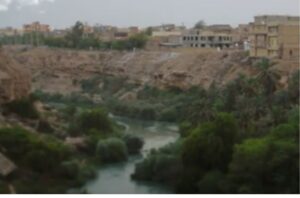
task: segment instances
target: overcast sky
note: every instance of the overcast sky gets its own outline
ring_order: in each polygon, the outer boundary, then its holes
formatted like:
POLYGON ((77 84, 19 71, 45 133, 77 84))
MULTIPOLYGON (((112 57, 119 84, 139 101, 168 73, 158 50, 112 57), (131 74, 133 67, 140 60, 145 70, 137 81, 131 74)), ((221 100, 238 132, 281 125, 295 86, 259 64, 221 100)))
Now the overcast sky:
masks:
POLYGON ((0 0, 0 27, 12 26, 15 27, 20 27, 25 23, 29 23, 33 21, 38 21, 49 24, 53 27, 58 28, 68 27, 79 20, 93 24, 100 24, 120 26, 122 27, 135 25, 143 27, 168 23, 183 24, 189 27, 199 20, 204 20, 208 24, 230 24, 234 26, 241 23, 247 23, 253 20, 253 15, 270 14, 278 14, 299 15, 299 0, 0 0))

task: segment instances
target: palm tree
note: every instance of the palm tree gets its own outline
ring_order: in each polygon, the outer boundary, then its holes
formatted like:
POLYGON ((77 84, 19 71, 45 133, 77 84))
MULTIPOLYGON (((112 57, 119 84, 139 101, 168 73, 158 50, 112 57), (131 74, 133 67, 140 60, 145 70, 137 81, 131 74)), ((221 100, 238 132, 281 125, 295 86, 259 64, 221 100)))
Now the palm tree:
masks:
POLYGON ((276 90, 277 81, 280 79, 280 74, 275 70, 271 69, 271 68, 274 64, 269 61, 269 59, 262 59, 262 61, 257 65, 260 70, 260 72, 256 77, 257 80, 264 88, 265 93, 269 98, 276 90))

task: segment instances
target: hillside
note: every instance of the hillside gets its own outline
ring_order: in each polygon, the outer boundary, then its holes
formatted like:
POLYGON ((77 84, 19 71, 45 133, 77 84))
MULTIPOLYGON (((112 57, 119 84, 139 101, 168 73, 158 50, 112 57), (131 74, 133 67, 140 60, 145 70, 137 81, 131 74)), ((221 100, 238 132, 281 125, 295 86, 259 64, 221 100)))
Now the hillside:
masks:
MULTIPOLYGON (((56 92, 64 94, 80 90, 80 81, 83 79, 89 79, 98 74, 101 74, 126 77, 129 80, 138 84, 149 84, 160 88, 171 87, 177 87, 182 89, 186 89, 192 86, 200 85, 206 88, 210 86, 213 82, 217 85, 223 85, 241 75, 252 76, 257 74, 257 70, 255 67, 255 60, 250 60, 244 52, 237 51, 223 52, 195 50, 151 51, 122 52, 114 51, 79 51, 59 49, 39 48, 25 48, 20 47, 8 48, 4 49, 18 62, 30 70, 33 78, 33 90, 39 89, 51 93, 56 92)), ((299 64, 294 62, 282 62, 274 60, 275 62, 273 69, 280 71, 281 77, 281 87, 285 86, 289 75, 298 68, 299 64)))
POLYGON ((8 57, 8 55, 0 49, 0 104, 4 102, 6 102, 26 96, 30 92, 31 80, 29 72, 22 66, 12 59, 8 57))

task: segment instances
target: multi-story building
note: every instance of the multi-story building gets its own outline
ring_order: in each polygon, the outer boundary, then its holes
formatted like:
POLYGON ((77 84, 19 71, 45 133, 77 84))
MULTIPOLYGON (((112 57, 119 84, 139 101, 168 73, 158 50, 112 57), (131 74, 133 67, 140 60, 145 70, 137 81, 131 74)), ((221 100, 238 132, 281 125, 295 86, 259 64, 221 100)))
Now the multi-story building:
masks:
POLYGON ((22 33, 20 30, 12 28, 13 27, 9 27, 1 29, 0 30, 0 37, 3 36, 13 36, 18 35, 22 33))
POLYGON ((49 33, 50 31, 50 26, 45 24, 40 24, 40 22, 34 22, 31 24, 25 24, 23 27, 23 32, 26 33, 38 32, 41 33, 49 33))
POLYGON ((203 28, 205 29, 192 29, 185 32, 182 38, 184 47, 201 48, 219 48, 221 49, 226 48, 230 48, 233 44, 232 34, 225 32, 214 31, 207 28, 203 28))
POLYGON ((116 40, 121 40, 128 39, 130 37, 135 35, 139 33, 139 28, 137 27, 130 27, 128 28, 118 28, 116 32, 115 31, 114 36, 116 40))
POLYGON ((251 31, 251 44, 250 57, 263 57, 289 59, 299 59, 299 16, 288 16, 268 15, 263 16, 256 16, 251 31))

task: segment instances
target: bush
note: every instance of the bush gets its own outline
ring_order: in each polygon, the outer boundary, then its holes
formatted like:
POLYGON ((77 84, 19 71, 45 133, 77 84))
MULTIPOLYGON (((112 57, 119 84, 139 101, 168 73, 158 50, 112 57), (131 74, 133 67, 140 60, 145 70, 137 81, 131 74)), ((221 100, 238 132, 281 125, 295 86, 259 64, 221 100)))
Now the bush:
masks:
POLYGON ((16 100, 12 102, 6 104, 5 107, 6 111, 7 111, 10 113, 14 113, 24 118, 36 119, 39 118, 39 114, 34 105, 34 99, 32 98, 21 98, 23 99, 16 100))
POLYGON ((41 172, 55 172, 59 167, 61 162, 69 157, 70 151, 63 143, 53 138, 47 137, 47 140, 41 138, 36 134, 34 134, 21 128, 2 128, 0 131, 0 143, 3 148, 5 148, 6 152, 5 154, 19 165, 22 166, 22 165, 34 171, 41 172))
POLYGON ((105 163, 116 162, 121 162, 127 160, 128 154, 127 148, 125 143, 120 139, 116 138, 111 138, 104 140, 100 140, 97 145, 96 154, 100 161, 105 163))
POLYGON ((158 151, 154 150, 140 163, 136 164, 134 173, 131 176, 133 179, 145 181, 152 181, 163 182, 174 186, 177 182, 178 176, 182 172, 182 167, 180 158, 180 154, 181 142, 177 142, 168 145, 158 150, 158 151))
POLYGON ((296 131, 292 126, 282 125, 273 130, 271 134, 263 138, 249 139, 240 144, 235 147, 232 161, 230 165, 230 170, 229 174, 232 180, 236 185, 236 189, 238 193, 299 193, 299 139, 295 137, 296 131))
POLYGON ((214 122, 204 124, 194 130, 191 135, 187 137, 184 141, 182 151, 182 155, 183 163, 188 167, 192 166, 196 166, 200 169, 207 170, 214 168, 217 169, 226 170, 227 166, 231 159, 232 152, 235 140, 237 134, 237 130, 236 123, 233 117, 229 114, 222 113, 218 115, 214 122))
POLYGON ((206 173, 201 179, 198 183, 199 193, 204 194, 213 194, 222 193, 226 193, 226 186, 229 186, 228 181, 226 181, 226 176, 221 172, 217 170, 215 171, 211 171, 206 173))
POLYGON ((48 121, 44 120, 40 120, 38 124, 37 130, 44 133, 50 133, 54 132, 54 130, 51 125, 50 125, 48 121))
POLYGON ((80 172, 80 166, 78 162, 78 161, 73 160, 71 161, 65 161, 61 163, 61 167, 59 171, 59 173, 62 177, 70 179, 76 179, 78 175, 80 172))
POLYGON ((144 144, 144 141, 140 138, 136 136, 129 134, 128 134, 124 136, 123 139, 127 147, 127 149, 129 154, 138 154, 142 148, 144 144))
POLYGON ((74 122, 70 124, 70 128, 69 129, 70 133, 74 135, 78 135, 82 134, 89 135, 90 130, 91 131, 98 131, 100 135, 101 134, 108 134, 113 132, 112 122, 111 121, 108 117, 107 113, 101 109, 95 109, 93 110, 85 111, 80 114, 75 120, 74 122))

